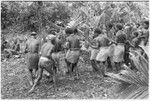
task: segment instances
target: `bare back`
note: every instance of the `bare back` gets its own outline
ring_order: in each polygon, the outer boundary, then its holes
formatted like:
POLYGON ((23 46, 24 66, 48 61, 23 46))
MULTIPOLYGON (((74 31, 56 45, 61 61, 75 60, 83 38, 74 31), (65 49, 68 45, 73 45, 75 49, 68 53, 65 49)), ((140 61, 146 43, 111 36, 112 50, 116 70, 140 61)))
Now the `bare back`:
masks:
POLYGON ((32 39, 27 42, 28 50, 30 53, 38 53, 40 45, 40 44, 39 40, 35 39, 32 39))
POLYGON ((54 45, 49 42, 46 42, 46 43, 42 45, 41 50, 41 56, 45 57, 49 57, 51 54, 54 48, 54 45))
POLYGON ((76 35, 72 35, 68 37, 67 40, 69 43, 69 48, 81 48, 80 43, 79 37, 76 35))

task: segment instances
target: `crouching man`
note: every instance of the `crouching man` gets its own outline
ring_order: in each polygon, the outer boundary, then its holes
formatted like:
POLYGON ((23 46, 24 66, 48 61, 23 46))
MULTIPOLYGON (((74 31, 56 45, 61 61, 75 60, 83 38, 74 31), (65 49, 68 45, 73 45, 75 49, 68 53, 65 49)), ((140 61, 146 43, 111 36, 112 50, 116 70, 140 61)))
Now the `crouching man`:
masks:
POLYGON ((44 69, 50 73, 53 77, 54 87, 54 91, 56 87, 56 77, 55 79, 56 75, 56 68, 54 60, 53 60, 51 55, 52 55, 54 48, 54 44, 53 44, 55 39, 55 35, 50 35, 46 37, 48 38, 47 39, 48 41, 42 45, 40 53, 40 57, 38 65, 38 75, 34 82, 33 86, 32 87, 29 92, 33 92, 33 91, 35 88, 37 84, 41 79, 42 78, 43 70, 44 69))

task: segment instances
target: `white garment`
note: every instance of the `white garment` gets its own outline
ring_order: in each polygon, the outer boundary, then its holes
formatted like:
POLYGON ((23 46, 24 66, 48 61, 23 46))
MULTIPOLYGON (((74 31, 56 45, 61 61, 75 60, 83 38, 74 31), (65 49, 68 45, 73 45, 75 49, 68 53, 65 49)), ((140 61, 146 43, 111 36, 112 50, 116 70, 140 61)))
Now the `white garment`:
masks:
POLYGON ((120 62, 124 61, 124 52, 125 48, 123 44, 117 44, 119 45, 115 45, 113 53, 113 62, 120 62))

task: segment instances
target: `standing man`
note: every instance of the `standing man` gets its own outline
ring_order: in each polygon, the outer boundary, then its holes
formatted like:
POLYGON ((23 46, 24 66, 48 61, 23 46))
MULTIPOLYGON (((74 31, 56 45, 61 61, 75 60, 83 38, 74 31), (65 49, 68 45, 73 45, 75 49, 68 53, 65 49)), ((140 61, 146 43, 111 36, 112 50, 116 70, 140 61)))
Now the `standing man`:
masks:
POLYGON ((36 32, 32 32, 31 35, 31 39, 27 40, 27 45, 26 43, 27 46, 26 47, 27 53, 28 51, 27 58, 28 68, 30 76, 30 82, 29 80, 30 85, 33 85, 33 81, 35 76, 36 76, 36 72, 38 68, 39 56, 38 54, 39 50, 40 42, 37 38, 36 40, 37 33, 36 32))
POLYGON ((113 48, 112 49, 110 45, 111 41, 99 28, 99 35, 96 39, 96 45, 94 45, 90 44, 90 46, 94 49, 98 49, 98 53, 96 55, 96 59, 99 69, 100 67, 100 71, 102 75, 103 76, 107 76, 105 74, 106 70, 106 66, 107 58, 110 57, 110 54, 113 48))
MULTIPOLYGON (((73 73, 74 70, 78 68, 76 67, 79 59, 80 54, 80 50, 81 46, 80 43, 80 39, 78 35, 77 36, 78 30, 76 29, 72 30, 74 29, 66 29, 66 34, 70 34, 67 38, 68 52, 67 50, 66 57, 65 62, 66 62, 68 69, 68 73, 73 73)), ((76 72, 75 70, 75 76, 76 74, 77 70, 76 72)), ((78 79, 78 74, 77 77, 78 79)))
MULTIPOLYGON (((98 69, 96 61, 96 57, 99 51, 99 50, 98 46, 97 48, 92 48, 91 50, 91 54, 90 58, 91 64, 93 68, 93 71, 98 71, 98 69)), ((102 33, 100 29, 98 28, 97 27, 94 31, 93 40, 92 40, 94 45, 96 45, 97 39, 98 36, 102 33)))

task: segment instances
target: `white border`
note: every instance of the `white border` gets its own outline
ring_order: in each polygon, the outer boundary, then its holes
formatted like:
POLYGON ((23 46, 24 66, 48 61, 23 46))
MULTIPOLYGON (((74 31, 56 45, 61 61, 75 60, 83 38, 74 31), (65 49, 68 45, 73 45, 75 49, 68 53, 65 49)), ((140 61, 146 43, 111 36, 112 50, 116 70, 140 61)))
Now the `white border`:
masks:
MULTIPOLYGON (((0 0, 1 2, 4 1, 101 1, 99 2, 111 1, 118 2, 127 1, 142 2, 146 1, 146 2, 150 3, 149 0, 0 0)), ((107 100, 114 101, 123 101, 121 100, 126 101, 133 101, 135 100, 123 99, 101 99, 97 100, 93 99, 68 99, 62 100, 64 99, 59 99, 60 101, 64 101, 68 100, 77 101, 81 100, 84 101, 94 101, 92 100, 97 101, 101 100, 101 101, 106 100, 109 101, 107 100)), ((0 99, 2 100, 9 101, 9 100, 15 101, 16 100, 21 101, 22 100, 26 101, 31 100, 36 100, 36 99, 8 99, 10 100, 7 99, 0 99)), ((53 101, 56 99, 38 99, 37 100, 41 100, 45 101, 49 100, 53 101)), ((146 98, 146 101, 150 101, 150 98, 148 98, 147 100, 146 98)), ((0 39, 1 37, 1 28, 0 30, 0 39)), ((1 58, 1 50, 0 52, 0 60, 1 58)), ((0 84, 0 91, 1 89, 1 82, 0 84)), ((1 38, 0 40, 0 46, 1 44, 1 38)), ((1 60, 0 62, 0 67, 1 65, 1 60)), ((0 68, 0 73, 1 74, 1 69, 0 68)), ((1 76, 2 75, 0 75, 0 80, 1 78, 1 76)), ((150 52, 149 55, 150 57, 150 52)), ((1 96, 1 91, 0 94, 1 96)), ((141 100, 144 101, 145 101, 145 100, 141 100)), ((1 23, 0 25, 1 27, 1 23)), ((140 99, 139 101, 141 101, 140 99)), ((150 38, 149 39, 150 41, 150 38)), ((150 89, 149 90, 150 92, 150 89)))

